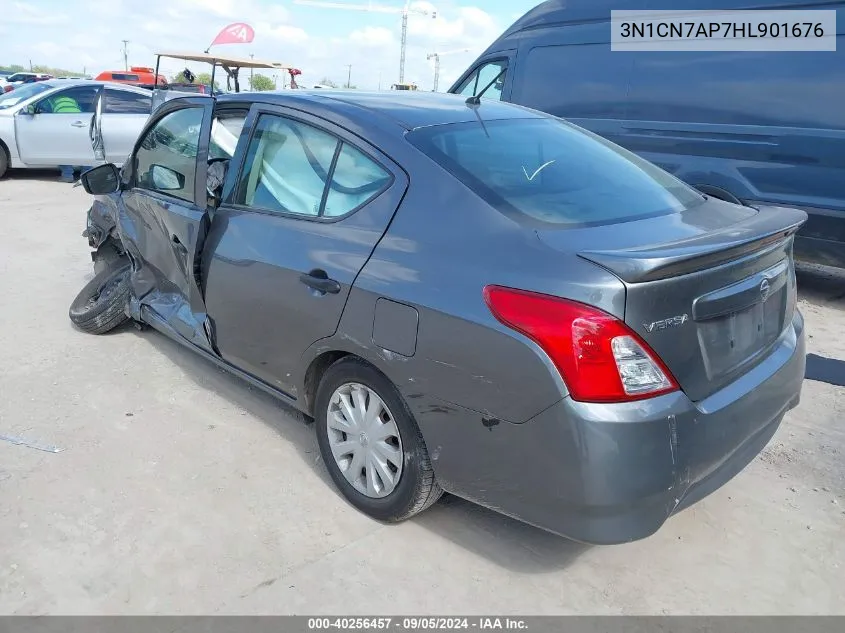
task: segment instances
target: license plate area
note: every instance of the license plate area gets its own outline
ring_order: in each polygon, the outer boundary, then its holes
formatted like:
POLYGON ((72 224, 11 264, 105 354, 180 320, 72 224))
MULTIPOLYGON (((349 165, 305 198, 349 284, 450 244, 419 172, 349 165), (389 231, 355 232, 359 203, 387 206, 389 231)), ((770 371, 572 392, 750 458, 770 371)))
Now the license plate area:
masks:
POLYGON ((784 316, 786 312, 787 290, 786 285, 781 285, 779 289, 763 301, 757 303, 745 309, 698 323, 698 337, 708 378, 712 380, 732 372, 768 349, 777 339, 784 327, 784 316))

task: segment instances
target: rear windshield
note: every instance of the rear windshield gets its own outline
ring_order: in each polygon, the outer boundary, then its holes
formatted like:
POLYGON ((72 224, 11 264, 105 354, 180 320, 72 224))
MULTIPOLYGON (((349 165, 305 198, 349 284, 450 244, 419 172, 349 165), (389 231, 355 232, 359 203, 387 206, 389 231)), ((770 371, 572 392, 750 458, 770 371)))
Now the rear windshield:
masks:
POLYGON ((136 74, 116 73, 112 73, 112 79, 120 81, 139 81, 139 76, 136 74))
POLYGON ((540 118, 484 121, 420 128, 407 134, 410 142, 438 163, 490 204, 501 211, 544 224, 586 226, 628 221, 682 211, 702 203, 704 199, 698 192, 664 171, 607 140, 559 119, 540 118))

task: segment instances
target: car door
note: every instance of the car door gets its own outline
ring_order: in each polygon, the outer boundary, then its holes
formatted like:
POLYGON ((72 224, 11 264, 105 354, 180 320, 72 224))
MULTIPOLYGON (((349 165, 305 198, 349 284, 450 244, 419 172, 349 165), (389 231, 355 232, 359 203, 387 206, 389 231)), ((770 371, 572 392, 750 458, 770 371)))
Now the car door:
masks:
POLYGON ((121 215, 119 226, 121 240, 136 261, 136 269, 132 279, 134 294, 139 298, 141 315, 146 320, 155 320, 189 341, 209 351, 213 351, 207 332, 206 313, 199 281, 199 260, 208 227, 206 188, 207 162, 213 98, 195 97, 175 100, 162 107, 144 129, 122 174, 121 215))
POLYGON ((122 165, 130 153, 151 112, 152 93, 142 93, 108 86, 104 88, 100 127, 102 136, 105 161, 118 165, 122 165))
POLYGON ((224 194, 224 202, 215 212, 203 263, 206 302, 218 351, 225 360, 289 395, 295 396, 291 375, 305 350, 315 341, 335 333, 351 286, 386 229, 409 183, 404 172, 379 150, 328 121, 299 112, 261 105, 253 106, 245 127, 252 135, 241 143, 233 162, 243 165, 235 182, 224 194))
POLYGON ((89 139, 89 129, 91 117, 94 112, 100 86, 94 85, 75 86, 53 92, 34 103, 34 114, 25 110, 15 114, 15 136, 20 157, 25 164, 43 166, 72 165, 91 165, 94 158, 89 139), (78 106, 78 112, 63 112, 58 106, 61 99, 69 99, 78 106))

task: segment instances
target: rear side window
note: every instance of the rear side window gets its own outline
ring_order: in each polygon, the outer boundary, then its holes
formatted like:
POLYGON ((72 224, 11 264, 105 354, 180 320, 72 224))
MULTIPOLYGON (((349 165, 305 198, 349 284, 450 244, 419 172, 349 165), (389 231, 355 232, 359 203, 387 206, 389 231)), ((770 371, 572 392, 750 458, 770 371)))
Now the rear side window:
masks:
POLYGON ((272 115, 261 115, 247 151, 238 197, 240 204, 269 211, 313 217, 336 217, 345 215, 371 200, 387 187, 392 178, 388 172, 364 154, 327 132, 294 120, 272 115))
POLYGON ((653 165, 605 139, 560 120, 543 118, 502 120, 466 123, 421 128, 408 134, 409 141, 438 163, 495 208, 519 219, 553 225, 582 226, 614 223, 677 212, 701 204, 704 198, 690 187, 653 165))
POLYGON ((324 215, 328 217, 342 216, 365 203, 386 186, 391 179, 391 174, 358 150, 344 142, 337 158, 325 204, 324 215))
POLYGON ((132 92, 110 88, 105 88, 105 108, 104 113, 109 114, 149 114, 151 110, 151 95, 139 94, 132 92))

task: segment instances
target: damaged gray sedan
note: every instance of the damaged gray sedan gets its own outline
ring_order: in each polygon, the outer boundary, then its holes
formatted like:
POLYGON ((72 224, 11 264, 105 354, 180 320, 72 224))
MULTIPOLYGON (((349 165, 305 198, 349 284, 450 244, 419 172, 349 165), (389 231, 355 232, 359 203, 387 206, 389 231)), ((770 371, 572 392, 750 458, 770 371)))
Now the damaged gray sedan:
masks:
POLYGON ((444 490, 564 536, 591 543, 617 543, 650 536, 672 515, 727 482, 758 454, 799 399, 804 370, 804 326, 797 307, 792 238, 807 216, 794 209, 744 207, 708 198, 635 155, 564 121, 512 105, 452 95, 300 91, 173 99, 154 112, 122 170, 105 164, 84 174, 83 185, 95 197, 86 230, 97 273, 72 304, 69 315, 81 330, 101 334, 130 319, 157 329, 194 352, 313 417, 323 459, 338 489, 353 505, 380 521, 401 521, 429 507, 444 490))

